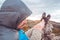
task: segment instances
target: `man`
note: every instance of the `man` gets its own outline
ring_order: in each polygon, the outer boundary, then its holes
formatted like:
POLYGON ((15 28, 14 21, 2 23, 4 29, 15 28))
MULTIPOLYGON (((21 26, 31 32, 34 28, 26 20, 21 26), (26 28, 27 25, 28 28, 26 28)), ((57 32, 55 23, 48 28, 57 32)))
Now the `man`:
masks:
POLYGON ((31 12, 21 0, 6 0, 3 4, 0 11, 0 40, 17 40, 18 38, 18 27, 17 29, 18 24, 22 22, 23 20, 31 14, 31 12))

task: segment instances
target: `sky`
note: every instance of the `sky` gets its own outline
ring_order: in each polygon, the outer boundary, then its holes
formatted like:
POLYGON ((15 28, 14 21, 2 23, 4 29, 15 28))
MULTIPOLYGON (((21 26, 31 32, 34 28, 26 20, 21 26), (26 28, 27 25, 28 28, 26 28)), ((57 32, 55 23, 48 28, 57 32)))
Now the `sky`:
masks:
MULTIPOLYGON (((26 19, 35 20, 40 20, 41 16, 43 12, 46 12, 47 16, 49 13, 51 15, 51 19, 50 20, 58 22, 60 22, 60 0, 22 0, 28 7, 32 12, 32 14, 26 19)), ((0 0, 0 8, 1 6, 5 0, 0 0)))

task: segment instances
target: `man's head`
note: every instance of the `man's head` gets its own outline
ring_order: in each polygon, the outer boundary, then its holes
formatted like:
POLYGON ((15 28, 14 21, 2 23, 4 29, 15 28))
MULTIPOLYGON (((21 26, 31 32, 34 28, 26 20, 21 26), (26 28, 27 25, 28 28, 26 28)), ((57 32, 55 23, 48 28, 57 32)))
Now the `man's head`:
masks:
MULTIPOLYGON (((11 20, 4 19, 9 22, 6 22, 7 25, 12 27, 13 26, 13 28, 17 28, 18 25, 25 19, 29 16, 30 16, 32 12, 31 12, 31 10, 25 5, 25 3, 23 3, 21 0, 5 0, 4 3, 2 4, 1 9, 0 11, 3 12, 3 15, 6 14, 6 15, 9 15, 6 18, 11 19, 11 20), (12 24, 10 24, 12 22, 12 24), (7 23, 10 22, 10 23, 7 23), (14 17, 14 18, 13 18, 14 17), (8 25, 9 24, 9 25, 8 25), (14 26, 13 25, 14 25, 14 26)), ((4 16, 1 16, 5 18, 4 16)), ((3 21, 4 22, 4 21, 3 21)))

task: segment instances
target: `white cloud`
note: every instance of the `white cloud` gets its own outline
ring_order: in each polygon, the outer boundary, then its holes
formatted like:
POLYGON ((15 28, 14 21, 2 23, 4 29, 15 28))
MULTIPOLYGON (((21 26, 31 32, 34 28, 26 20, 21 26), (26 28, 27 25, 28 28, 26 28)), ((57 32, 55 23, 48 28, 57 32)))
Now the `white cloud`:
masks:
POLYGON ((33 15, 30 16, 26 19, 35 20, 40 20, 41 19, 41 15, 34 15, 32 16, 33 15))
POLYGON ((52 12, 51 15, 51 17, 52 15, 51 20, 58 22, 60 22, 60 10, 56 10, 52 12))
POLYGON ((60 9, 56 9, 58 10, 55 10, 51 13, 54 15, 60 15, 60 9))
POLYGON ((5 0, 0 0, 0 7, 1 7, 3 3, 5 0))
MULTIPOLYGON (((46 12, 47 14, 51 14, 52 18, 51 16, 51 20, 58 21, 60 20, 60 4, 59 0, 49 0, 51 1, 47 0, 22 0, 30 9, 32 11, 32 15, 28 18, 33 19, 35 19, 33 20, 39 19, 39 18, 43 12, 46 12)), ((0 5, 2 5, 2 3, 6 0, 0 0, 0 5)))
POLYGON ((23 0, 21 1, 32 3, 39 3, 41 1, 39 0, 23 0))

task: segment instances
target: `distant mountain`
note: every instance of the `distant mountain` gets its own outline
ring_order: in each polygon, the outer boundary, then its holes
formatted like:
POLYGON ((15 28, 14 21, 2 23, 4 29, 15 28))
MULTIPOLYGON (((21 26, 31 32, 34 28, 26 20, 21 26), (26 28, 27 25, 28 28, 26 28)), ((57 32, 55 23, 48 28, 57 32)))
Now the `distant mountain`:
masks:
POLYGON ((60 23, 52 21, 49 22, 55 27, 58 28, 60 28, 60 23))
MULTIPOLYGON (((60 35, 60 23, 52 21, 49 22, 53 25, 53 28, 54 26, 53 33, 55 33, 56 35, 60 35)), ((34 26, 35 25, 41 21, 39 20, 34 20, 36 21, 28 20, 27 19, 27 23, 30 28, 34 26)))
MULTIPOLYGON (((50 22, 54 27, 59 28, 60 28, 60 23, 54 21, 50 21, 50 22)), ((36 21, 28 20, 27 20, 30 26, 32 23, 33 26, 41 21, 39 20, 34 20, 36 21)))
MULTIPOLYGON (((35 25, 39 23, 41 21, 39 20, 34 20, 36 21, 29 20, 25 20, 28 22, 22 26, 26 26, 22 29, 26 31, 33 27, 35 25)), ((55 35, 60 35, 60 23, 52 21, 49 22, 53 25, 54 29, 53 27, 53 33, 57 34, 55 35)))

